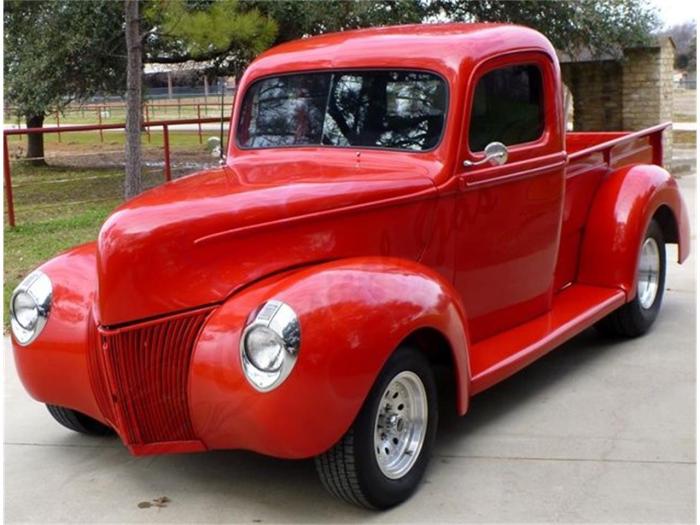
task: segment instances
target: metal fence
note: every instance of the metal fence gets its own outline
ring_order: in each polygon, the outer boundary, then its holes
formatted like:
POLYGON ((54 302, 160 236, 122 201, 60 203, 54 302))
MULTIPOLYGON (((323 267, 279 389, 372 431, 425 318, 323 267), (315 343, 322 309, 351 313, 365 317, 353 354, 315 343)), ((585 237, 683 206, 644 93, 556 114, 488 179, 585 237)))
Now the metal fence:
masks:
MULTIPOLYGON (((99 132, 101 141, 104 140, 104 132, 112 130, 125 130, 126 124, 122 123, 106 124, 69 125, 35 128, 19 128, 3 130, 4 172, 4 185, 9 225, 13 228, 16 224, 13 191, 11 166, 8 143, 8 136, 24 136, 32 134, 57 134, 59 138, 62 133, 76 133, 99 132)), ((169 131, 176 126, 196 125, 200 144, 202 143, 202 125, 216 123, 221 124, 228 121, 228 114, 223 117, 204 117, 188 119, 145 120, 143 124, 144 131, 150 143, 151 128, 161 128, 163 138, 163 175, 166 182, 172 179, 170 138, 169 131)))
MULTIPOLYGON (((230 115, 233 99, 210 102, 189 102, 178 98, 175 102, 165 101, 150 101, 143 104, 142 109, 147 136, 150 143, 150 129, 147 123, 158 116, 162 120, 170 120, 169 117, 177 115, 177 119, 195 119, 200 121, 204 118, 215 117, 226 117, 230 115)), ((85 119, 89 122, 96 122, 98 126, 115 123, 114 121, 126 117, 126 106, 123 101, 92 103, 78 106, 69 106, 61 111, 46 115, 44 122, 44 127, 58 127, 58 141, 61 142, 61 131, 66 125, 85 124, 85 119)), ((13 107, 5 107, 5 122, 15 129, 24 128, 21 118, 13 107)), ((202 142, 201 123, 198 129, 200 145, 202 142)), ((104 143, 104 134, 100 129, 100 141, 104 143)))

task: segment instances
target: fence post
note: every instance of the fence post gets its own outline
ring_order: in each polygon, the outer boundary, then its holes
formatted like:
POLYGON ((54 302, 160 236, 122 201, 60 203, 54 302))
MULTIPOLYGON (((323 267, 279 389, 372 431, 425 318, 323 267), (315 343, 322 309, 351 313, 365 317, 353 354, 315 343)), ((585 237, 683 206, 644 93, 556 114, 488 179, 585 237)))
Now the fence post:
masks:
MULTIPOLYGON (((60 118, 58 110, 56 113, 56 124, 60 131, 60 118)), ((62 142, 61 137, 61 133, 59 130, 57 134, 58 136, 58 141, 59 143, 62 142)))
MULTIPOLYGON (((144 104, 145 118, 145 123, 149 122, 149 106, 147 102, 144 104)), ((150 145, 151 142, 150 126, 145 127, 146 128, 147 140, 150 145)))
POLYGON ((168 125, 164 123, 163 128, 164 157, 164 172, 166 181, 171 181, 171 170, 170 157, 169 138, 168 125))
MULTIPOLYGON (((21 127, 21 118, 18 114, 17 119, 17 129, 20 129, 21 127)), ((23 135, 21 133, 19 136, 20 143, 22 140, 23 135)))
MULTIPOLYGON (((99 126, 103 126, 102 125, 102 111, 100 107, 98 105, 97 109, 99 126)), ((103 137, 103 129, 100 127, 99 131, 100 137, 100 142, 102 143, 104 142, 103 137)))
POLYGON ((202 144, 202 134, 201 113, 201 108, 200 104, 197 104, 197 109, 198 127, 199 143, 202 144))
POLYGON ((7 205, 8 219, 9 225, 14 228, 15 226, 15 217, 10 169, 10 163, 7 139, 7 135, 3 133, 4 163, 4 173, 5 193, 7 205))

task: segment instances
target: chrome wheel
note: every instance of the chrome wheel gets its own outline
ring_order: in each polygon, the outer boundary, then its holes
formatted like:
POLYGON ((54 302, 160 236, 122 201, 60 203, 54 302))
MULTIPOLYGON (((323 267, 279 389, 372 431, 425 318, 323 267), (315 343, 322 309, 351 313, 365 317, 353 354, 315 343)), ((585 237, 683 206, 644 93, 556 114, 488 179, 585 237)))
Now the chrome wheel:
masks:
POLYGON ((651 308, 655 301, 658 291, 661 265, 659 247, 654 238, 649 237, 643 243, 638 265, 637 288, 637 293, 640 304, 642 308, 647 309, 651 308))
POLYGON ((375 421, 374 448, 376 460, 381 471, 388 479, 399 479, 408 473, 418 459, 426 435, 428 420, 428 402, 425 388, 420 378, 413 372, 403 371, 392 379, 380 399, 380 404, 375 421))

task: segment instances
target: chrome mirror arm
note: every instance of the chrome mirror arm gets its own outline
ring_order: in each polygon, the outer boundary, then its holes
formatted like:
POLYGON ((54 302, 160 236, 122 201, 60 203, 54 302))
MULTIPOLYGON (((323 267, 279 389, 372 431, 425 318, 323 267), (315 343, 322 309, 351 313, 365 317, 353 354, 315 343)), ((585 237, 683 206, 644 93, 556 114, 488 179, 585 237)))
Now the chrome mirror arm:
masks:
POLYGON ((463 164, 466 167, 471 167, 483 165, 488 163, 492 163, 492 161, 496 159, 495 158, 494 156, 486 156, 481 159, 477 161, 464 160, 463 164))
POLYGON ((506 146, 502 143, 498 142, 490 142, 484 150, 484 157, 477 161, 473 161, 467 160, 463 161, 463 167, 472 167, 487 164, 494 166, 502 165, 506 163, 508 158, 508 154, 506 146))

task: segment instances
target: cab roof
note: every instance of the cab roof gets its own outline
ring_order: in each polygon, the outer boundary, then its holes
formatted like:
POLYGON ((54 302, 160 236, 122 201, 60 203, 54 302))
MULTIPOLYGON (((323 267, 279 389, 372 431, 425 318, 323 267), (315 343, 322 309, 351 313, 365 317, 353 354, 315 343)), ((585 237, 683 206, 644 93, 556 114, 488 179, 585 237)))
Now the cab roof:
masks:
POLYGON ((356 30, 327 34, 289 42, 275 47, 260 55, 251 65, 246 76, 248 80, 276 73, 329 69, 375 67, 416 68, 434 70, 449 78, 456 74, 465 61, 477 63, 486 58, 517 50, 541 50, 556 58, 554 48, 541 33, 526 27, 508 24, 474 23, 451 23, 447 24, 418 24, 356 30))

